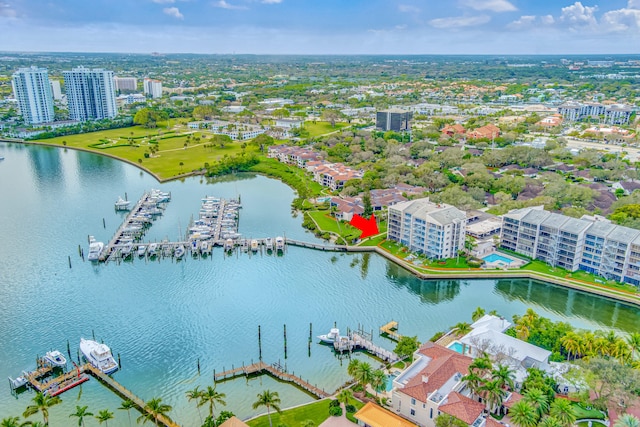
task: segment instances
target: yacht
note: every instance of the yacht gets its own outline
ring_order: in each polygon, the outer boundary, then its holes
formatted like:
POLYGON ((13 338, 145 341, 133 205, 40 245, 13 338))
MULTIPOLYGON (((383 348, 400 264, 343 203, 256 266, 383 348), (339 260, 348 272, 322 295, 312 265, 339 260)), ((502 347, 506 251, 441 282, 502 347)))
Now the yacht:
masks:
POLYGON ((206 241, 202 241, 200 245, 200 253, 204 255, 209 253, 210 251, 210 247, 209 242, 205 240, 206 241))
POLYGON ((43 358, 45 362, 53 367, 62 367, 66 366, 67 362, 66 358, 62 354, 62 353, 56 350, 54 350, 46 353, 43 358))
POLYGON ((271 237, 267 237, 265 240, 265 244, 267 251, 272 251, 273 249, 273 240, 271 237))
POLYGON ((251 250, 254 252, 257 252, 258 250, 258 241, 254 239, 252 239, 250 243, 251 250))
POLYGON ((88 257, 87 257, 89 261, 97 261, 99 258, 101 254, 104 247, 104 243, 96 241, 94 237, 90 235, 89 240, 89 250, 88 257))
POLYGON ((320 335, 317 337, 321 342, 325 343, 332 344, 335 342, 339 342, 343 337, 340 336, 338 328, 332 328, 328 334, 320 335))
POLYGON ((157 255, 157 250, 158 244, 156 243, 151 243, 149 244, 148 253, 149 257, 153 257, 157 255))
POLYGON ((280 236, 279 236, 275 238, 276 250, 280 252, 284 251, 285 243, 284 238, 280 236))
POLYGON ((115 209, 118 210, 129 210, 130 208, 130 201, 122 199, 120 196, 117 201, 115 203, 115 209))
POLYGON ((112 355, 110 348, 106 345, 92 340, 87 340, 81 337, 79 348, 85 359, 92 365, 106 374, 110 374, 114 372, 118 369, 118 364, 112 355))
POLYGON ((229 252, 231 252, 232 251, 234 247, 234 243, 232 239, 231 238, 227 238, 224 245, 224 249, 229 252))
POLYGON ((120 251, 121 256, 123 259, 128 257, 131 256, 133 249, 133 243, 129 242, 126 242, 122 247, 120 251))
POLYGON ((176 259, 180 259, 184 256, 185 252, 185 249, 183 245, 180 245, 175 248, 174 255, 176 259))
POLYGON ((139 245, 137 249, 137 253, 139 257, 144 257, 146 253, 147 247, 144 245, 139 245))

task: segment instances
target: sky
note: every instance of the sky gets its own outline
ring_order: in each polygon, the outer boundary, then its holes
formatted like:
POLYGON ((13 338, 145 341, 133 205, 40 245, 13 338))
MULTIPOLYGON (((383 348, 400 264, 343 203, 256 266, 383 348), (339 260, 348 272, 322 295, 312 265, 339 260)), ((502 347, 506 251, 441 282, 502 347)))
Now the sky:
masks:
POLYGON ((250 54, 594 54, 640 54, 640 0, 299 0, 0 0, 0 51, 174 53, 250 54))

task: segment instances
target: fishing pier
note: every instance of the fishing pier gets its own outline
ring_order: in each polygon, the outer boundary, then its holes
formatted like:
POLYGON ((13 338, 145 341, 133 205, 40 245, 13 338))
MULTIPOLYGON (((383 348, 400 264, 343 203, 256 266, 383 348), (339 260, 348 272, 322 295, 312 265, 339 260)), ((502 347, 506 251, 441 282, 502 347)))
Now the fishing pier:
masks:
POLYGON ((230 380, 241 376, 248 377, 254 375, 259 375, 266 374, 278 380, 291 383, 312 395, 320 399, 325 398, 332 395, 313 385, 292 373, 288 373, 279 363, 269 364, 260 361, 260 362, 236 368, 218 373, 214 373, 214 382, 218 382, 230 380))

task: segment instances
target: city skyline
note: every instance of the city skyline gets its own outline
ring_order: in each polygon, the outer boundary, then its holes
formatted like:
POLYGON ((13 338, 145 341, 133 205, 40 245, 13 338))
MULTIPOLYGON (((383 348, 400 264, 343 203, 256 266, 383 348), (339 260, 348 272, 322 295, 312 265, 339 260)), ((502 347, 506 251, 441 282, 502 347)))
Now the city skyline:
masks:
POLYGON ((640 0, 559 1, 555 0, 457 0, 449 2, 430 0, 369 0, 306 2, 299 0, 166 0, 125 1, 118 10, 104 0, 88 3, 77 0, 56 4, 39 0, 0 0, 0 51, 113 52, 147 53, 155 51, 164 53, 275 54, 617 54, 640 54, 640 0))

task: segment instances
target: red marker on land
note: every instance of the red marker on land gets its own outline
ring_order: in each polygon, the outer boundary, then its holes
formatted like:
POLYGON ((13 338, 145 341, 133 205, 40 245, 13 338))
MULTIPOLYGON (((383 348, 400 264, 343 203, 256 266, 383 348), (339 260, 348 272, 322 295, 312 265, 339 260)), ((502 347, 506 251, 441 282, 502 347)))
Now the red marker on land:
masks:
POLYGON ((362 217, 357 214, 355 214, 349 224, 361 230, 362 230, 361 239, 374 235, 378 234, 379 232, 376 220, 373 214, 368 220, 362 217))

